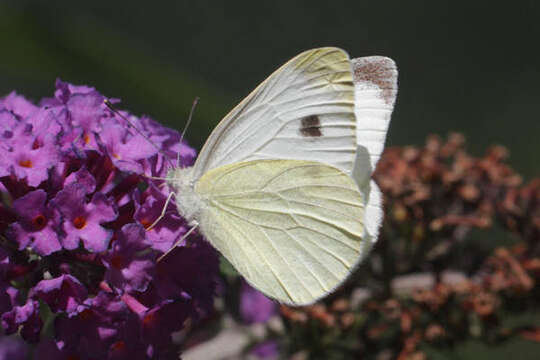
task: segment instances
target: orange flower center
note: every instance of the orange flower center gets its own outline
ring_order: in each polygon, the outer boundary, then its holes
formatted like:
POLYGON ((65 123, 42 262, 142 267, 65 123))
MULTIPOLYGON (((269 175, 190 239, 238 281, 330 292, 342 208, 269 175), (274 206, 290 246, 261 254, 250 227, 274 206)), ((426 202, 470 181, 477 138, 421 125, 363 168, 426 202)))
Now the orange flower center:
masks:
POLYGON ((35 216, 32 220, 33 225, 39 230, 45 227, 47 220, 42 214, 38 214, 40 215, 35 216))
POLYGON ((33 166, 33 164, 31 160, 20 160, 19 163, 20 166, 23 167, 28 168, 32 168, 33 166))
POLYGON ((124 341, 117 341, 111 345, 111 349, 115 351, 121 351, 125 349, 126 345, 124 341))
POLYGON ((156 313, 148 313, 143 319, 143 325, 148 326, 152 324, 155 321, 156 317, 156 313))
POLYGON ((78 229, 83 229, 86 225, 86 220, 84 217, 80 216, 78 217, 76 217, 73 221, 74 226, 78 229))
POLYGON ((146 229, 148 229, 148 228, 152 223, 149 219, 145 218, 144 218, 140 220, 141 225, 146 229))

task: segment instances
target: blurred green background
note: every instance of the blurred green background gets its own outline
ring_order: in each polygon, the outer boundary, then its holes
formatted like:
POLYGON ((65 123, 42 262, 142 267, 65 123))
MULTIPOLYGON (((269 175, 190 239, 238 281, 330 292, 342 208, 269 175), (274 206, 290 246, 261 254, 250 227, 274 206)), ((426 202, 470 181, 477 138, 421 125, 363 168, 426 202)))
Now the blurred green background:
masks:
MULTIPOLYGON (((451 130, 466 134, 469 152, 480 155, 491 144, 503 144, 510 150, 512 166, 528 180, 539 174, 540 132, 539 110, 540 88, 540 5, 535 0, 499 1, 283 1, 115 1, 95 0, 90 2, 54 1, 0 0, 0 97, 14 90, 34 100, 52 95, 56 77, 73 83, 91 85, 107 96, 121 98, 122 106, 138 115, 147 114, 171 127, 182 128, 195 95, 201 99, 187 137, 190 143, 199 149, 217 122, 261 81, 284 62, 305 49, 322 46, 337 46, 346 49, 351 56, 386 55, 396 60, 400 72, 398 98, 389 133, 388 144, 401 145, 422 143, 427 135, 433 133, 445 136, 451 130)), ((437 358, 505 358, 519 350, 521 355, 537 353, 538 345, 521 340, 492 350, 474 342, 462 345, 453 353, 432 353, 437 358)))
POLYGON ((198 149, 221 117, 282 63, 305 49, 330 45, 345 48, 352 56, 385 55, 396 60, 400 71, 398 99, 387 143, 400 145, 423 142, 427 134, 434 133, 444 136, 450 131, 461 131, 467 136, 470 152, 479 154, 489 145, 497 143, 507 146, 511 152, 510 162, 527 180, 537 175, 540 168, 536 155, 540 152, 540 127, 538 103, 540 98, 540 48, 540 6, 537 1, 326 1, 322 0, 300 1, 113 1, 95 0, 91 2, 2 0, 0 4, 0 94, 4 95, 13 89, 35 100, 52 94, 55 78, 94 86, 105 95, 122 98, 123 106, 139 115, 147 114, 170 126, 182 129, 194 96, 202 97, 187 138, 198 149))

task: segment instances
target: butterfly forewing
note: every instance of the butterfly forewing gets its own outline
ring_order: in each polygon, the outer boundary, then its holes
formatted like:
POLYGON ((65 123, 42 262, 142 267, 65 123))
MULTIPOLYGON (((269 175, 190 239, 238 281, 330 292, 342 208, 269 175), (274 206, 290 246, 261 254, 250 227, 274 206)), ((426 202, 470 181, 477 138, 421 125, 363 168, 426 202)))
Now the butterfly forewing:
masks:
POLYGON ((397 93, 397 69, 393 60, 389 58, 380 56, 372 56, 353 59, 352 62, 354 77, 355 95, 355 113, 357 120, 357 145, 367 148, 370 158, 372 170, 374 170, 383 149, 386 136, 397 93))
POLYGON ((365 225, 363 238, 366 246, 363 253, 366 254, 372 244, 376 241, 381 223, 383 218, 382 195, 376 183, 371 179, 371 175, 375 168, 384 147, 385 140, 397 93, 397 67, 391 58, 379 56, 357 58, 352 60, 355 91, 355 113, 357 121, 357 154, 352 176, 356 180, 365 200, 365 225))
POLYGON ((220 166, 237 162, 261 159, 291 159, 320 161, 337 167, 349 174, 352 169, 356 148, 356 124, 354 112, 354 89, 351 63, 349 57, 343 50, 335 48, 320 48, 307 51, 297 56, 278 69, 227 115, 213 131, 201 152, 194 168, 195 179, 202 176, 205 172, 220 166))
POLYGON ((203 234, 236 268, 249 282, 268 296, 289 304, 301 305, 311 303, 329 292, 342 283, 361 257, 364 209, 362 196, 352 178, 338 169, 318 162, 291 160, 256 160, 222 166, 208 172, 196 183, 195 190, 205 202, 199 220, 203 234))

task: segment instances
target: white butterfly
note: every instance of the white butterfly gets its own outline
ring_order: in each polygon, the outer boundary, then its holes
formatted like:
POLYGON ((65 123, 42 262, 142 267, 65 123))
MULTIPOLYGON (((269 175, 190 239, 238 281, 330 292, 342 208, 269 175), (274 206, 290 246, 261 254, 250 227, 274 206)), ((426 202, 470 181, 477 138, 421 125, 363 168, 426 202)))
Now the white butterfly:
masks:
POLYGON ((190 232, 198 227, 206 239, 225 256, 252 285, 268 296, 282 302, 295 305, 309 304, 326 295, 343 282, 357 264, 365 257, 376 238, 382 217, 381 194, 371 175, 382 151, 397 91, 397 71, 393 60, 383 57, 365 57, 351 60, 343 50, 335 48, 318 48, 301 53, 273 73, 223 119, 210 135, 193 167, 172 169, 167 176, 167 182, 174 191, 178 211, 193 227, 190 232))

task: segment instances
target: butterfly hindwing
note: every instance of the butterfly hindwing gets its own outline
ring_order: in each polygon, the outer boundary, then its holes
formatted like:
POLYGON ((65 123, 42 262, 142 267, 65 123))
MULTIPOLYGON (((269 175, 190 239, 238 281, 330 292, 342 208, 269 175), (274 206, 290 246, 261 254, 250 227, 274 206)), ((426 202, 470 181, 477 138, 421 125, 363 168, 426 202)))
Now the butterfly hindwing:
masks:
POLYGON ((335 48, 320 48, 307 51, 295 57, 272 74, 226 116, 214 130, 205 144, 194 167, 196 179, 207 171, 220 166, 236 162, 263 159, 290 159, 319 161, 339 168, 349 174, 353 165, 356 148, 356 124, 354 112, 354 89, 351 63, 348 56, 343 50, 335 48))
POLYGON ((195 190, 205 203, 199 220, 203 234, 235 267, 249 282, 268 296, 289 304, 301 305, 311 303, 334 289, 344 280, 359 260, 363 245, 362 241, 364 208, 362 196, 352 178, 337 168, 317 162, 294 160, 256 160, 222 166, 208 172, 196 183, 195 190))

